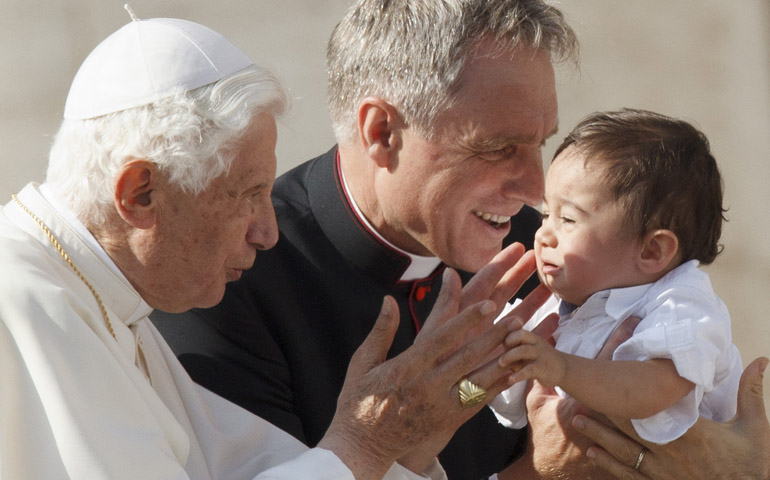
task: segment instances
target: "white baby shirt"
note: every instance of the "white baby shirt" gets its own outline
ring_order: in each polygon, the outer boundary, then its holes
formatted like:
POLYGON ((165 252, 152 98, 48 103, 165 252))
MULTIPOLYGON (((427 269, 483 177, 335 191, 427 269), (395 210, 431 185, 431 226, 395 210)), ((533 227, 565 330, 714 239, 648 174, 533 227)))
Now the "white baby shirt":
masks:
MULTIPOLYGON (((635 316, 642 318, 633 335, 616 349, 612 359, 641 361, 657 358, 671 358, 679 375, 696 384, 695 388, 675 405, 648 418, 631 420, 640 438, 656 443, 667 443, 684 434, 700 416, 717 421, 726 421, 735 415, 737 403, 737 388, 742 369, 740 354, 731 340, 730 318, 726 306, 714 292, 707 274, 698 268, 698 261, 692 260, 676 268, 654 283, 624 288, 611 289, 595 293, 581 306, 576 308, 553 296, 535 315, 525 328, 532 329, 541 320, 558 309, 560 315, 559 326, 554 336, 557 350, 587 358, 594 358, 617 326, 628 317, 635 316)), ((501 423, 512 428, 521 428, 527 423, 524 396, 527 382, 520 382, 496 397, 490 404, 501 423)), ((639 391, 639 395, 652 395, 656 393, 639 391)))

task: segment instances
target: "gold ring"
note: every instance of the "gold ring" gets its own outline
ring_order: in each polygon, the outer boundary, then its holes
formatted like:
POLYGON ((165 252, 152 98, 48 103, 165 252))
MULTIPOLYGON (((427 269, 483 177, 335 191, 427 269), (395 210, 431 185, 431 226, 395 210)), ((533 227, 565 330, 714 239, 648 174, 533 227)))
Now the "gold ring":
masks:
POLYGON ((637 458, 634 468, 637 471, 641 470, 640 469, 641 464, 644 458, 645 453, 645 449, 643 446, 642 449, 637 458))
POLYGON ((481 387, 473 383, 466 378, 462 378, 458 383, 458 388, 461 405, 466 408, 471 408, 483 402, 487 397, 487 392, 481 387))

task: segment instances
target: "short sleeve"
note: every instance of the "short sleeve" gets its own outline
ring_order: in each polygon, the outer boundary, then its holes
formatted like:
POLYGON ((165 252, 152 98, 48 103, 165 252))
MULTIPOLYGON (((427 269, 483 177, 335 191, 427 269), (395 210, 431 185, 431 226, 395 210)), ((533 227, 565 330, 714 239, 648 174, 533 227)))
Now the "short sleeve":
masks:
MULTIPOLYGON (((649 310, 642 314, 643 319, 630 339, 616 349, 612 359, 642 361, 658 358, 666 358, 672 360, 680 376, 694 383, 695 387, 691 392, 670 408, 648 418, 631 420, 635 428, 642 439, 658 443, 666 443, 679 437, 690 428, 701 414, 700 407, 705 395, 718 389, 732 388, 733 381, 727 378, 734 375, 737 351, 731 342, 729 315, 725 306, 715 295, 691 286, 679 286, 656 291, 649 310)), ((727 404, 724 410, 735 412, 734 392, 722 395, 727 404)), ((656 392, 639 392, 640 395, 654 395, 656 392)))

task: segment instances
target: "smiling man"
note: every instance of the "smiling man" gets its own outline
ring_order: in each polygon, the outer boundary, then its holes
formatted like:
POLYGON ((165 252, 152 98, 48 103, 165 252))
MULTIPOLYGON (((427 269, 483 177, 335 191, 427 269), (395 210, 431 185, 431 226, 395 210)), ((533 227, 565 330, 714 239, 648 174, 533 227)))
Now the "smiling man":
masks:
MULTIPOLYGON (((398 301, 401 322, 389 354, 393 356, 410 347, 435 301, 445 265, 475 273, 506 245, 518 240, 530 248, 541 218, 532 207, 542 201, 544 178, 540 148, 556 130, 558 112, 552 61, 570 60, 576 52, 576 38, 558 10, 540 1, 497 0, 481 2, 356 2, 333 32, 328 48, 330 110, 338 146, 278 178, 272 195, 281 235, 276 247, 258 256, 253 268, 228 287, 223 303, 211 310, 194 310, 188 323, 158 311, 153 318, 195 380, 272 422, 309 445, 318 443, 332 418, 350 358, 370 330, 385 294, 398 301)), ((482 478, 500 470, 524 450, 526 434, 503 428, 486 408, 461 428, 439 458, 452 479, 482 478)))
MULTIPOLYGON (((398 361, 402 351, 425 345, 423 324, 436 300, 446 265, 476 272, 507 244, 520 241, 530 248, 541 217, 531 206, 542 202, 544 182, 540 147, 557 130, 557 104, 552 64, 576 58, 576 37, 558 10, 540 0, 357 0, 333 32, 327 50, 329 78, 328 100, 337 146, 276 179, 272 197, 280 233, 276 247, 257 256, 254 267, 228 286, 222 303, 211 309, 191 311, 180 316, 156 312, 153 319, 195 381, 265 418, 312 447, 330 426, 351 358, 372 327, 385 294, 396 299, 401 319, 388 356, 398 361)), ((761 372, 764 362, 749 365, 742 399, 758 398, 735 423, 719 424, 701 419, 684 439, 659 448, 648 447, 584 416, 578 404, 538 387, 528 397, 529 432, 503 429, 485 407, 458 430, 438 457, 451 479, 477 479, 500 472, 499 479, 560 478, 604 478, 586 455, 587 450, 607 471, 630 478, 672 478, 733 478, 738 468, 766 474, 769 462, 756 451, 770 451, 770 430, 761 400, 761 372), (589 448, 591 443, 577 428, 608 450, 589 448)), ((418 417, 458 415, 435 405, 420 411, 418 417)), ((390 378, 382 380, 394 397, 407 399, 390 378)), ((420 376, 418 391, 432 390, 420 376)))
MULTIPOLYGON (((154 308, 175 312, 218 305, 228 282, 237 280, 279 237, 270 195, 275 175, 276 118, 285 110, 285 93, 278 80, 220 34, 197 23, 167 18, 141 20, 135 17, 93 49, 77 73, 66 101, 64 118, 52 148, 45 183, 29 183, 0 210, 0 360, 0 477, 21 480, 64 478, 174 480, 301 479, 350 480, 447 478, 435 457, 454 431, 484 405, 459 402, 459 379, 480 383, 492 397, 507 386, 507 370, 493 362, 480 365, 498 348, 510 326, 507 321, 491 324, 497 307, 523 283, 534 267, 534 258, 515 246, 499 254, 462 292, 459 277, 451 270, 418 342, 397 358, 385 359, 398 319, 393 299, 384 298, 372 332, 352 359, 331 425, 313 450, 273 425, 194 383, 147 316, 154 308)), ((535 295, 518 307, 521 317, 529 317, 545 297, 535 295)))

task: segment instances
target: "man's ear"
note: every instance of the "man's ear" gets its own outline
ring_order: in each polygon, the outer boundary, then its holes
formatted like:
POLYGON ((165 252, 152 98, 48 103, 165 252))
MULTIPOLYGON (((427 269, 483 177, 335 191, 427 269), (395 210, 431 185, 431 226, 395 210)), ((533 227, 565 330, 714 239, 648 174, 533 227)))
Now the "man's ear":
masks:
POLYGON ((397 110, 393 105, 378 97, 367 97, 361 101, 358 109, 357 124, 360 142, 370 158, 381 168, 391 168, 395 159, 395 153, 401 148, 401 132, 403 125, 397 110))
POLYGON ((114 200, 117 210, 122 218, 133 227, 144 229, 150 228, 155 224, 156 218, 157 201, 153 198, 153 191, 157 182, 157 168, 155 164, 145 160, 138 159, 130 161, 121 167, 115 179, 114 200))
POLYGON ((649 233, 644 237, 638 261, 639 266, 642 271, 649 274, 655 274, 664 270, 674 259, 678 257, 678 238, 675 233, 670 230, 664 229, 658 229, 649 233))

